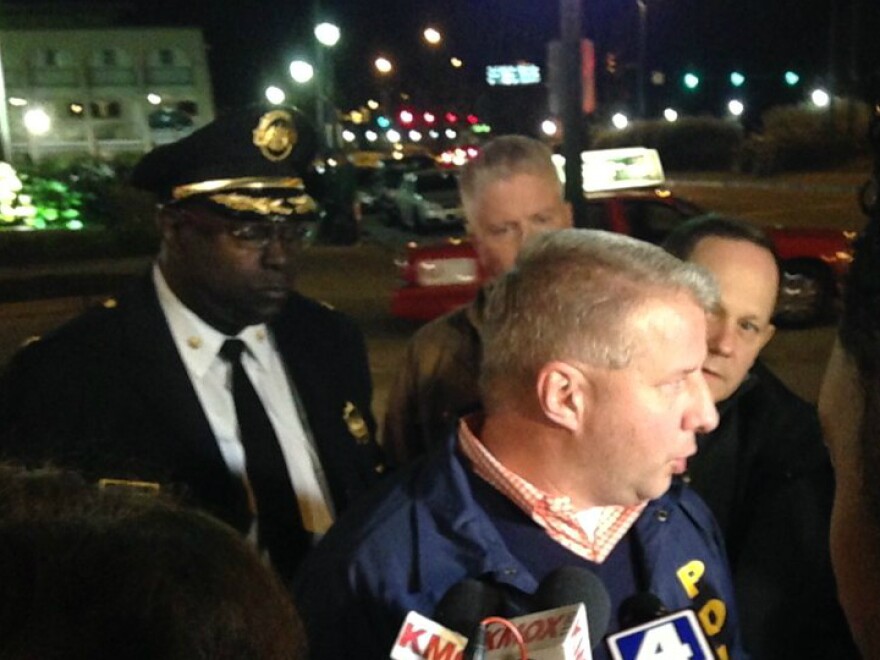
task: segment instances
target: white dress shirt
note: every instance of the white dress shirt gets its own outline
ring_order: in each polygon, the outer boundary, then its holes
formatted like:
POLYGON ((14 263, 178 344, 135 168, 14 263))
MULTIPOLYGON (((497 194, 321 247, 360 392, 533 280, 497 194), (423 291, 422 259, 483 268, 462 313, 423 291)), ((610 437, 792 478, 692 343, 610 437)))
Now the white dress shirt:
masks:
MULTIPOLYGON (((243 367, 263 405, 276 433, 298 501, 304 529, 320 537, 332 524, 334 515, 324 472, 307 428, 307 423, 295 401, 294 390, 269 329, 265 324, 245 327, 235 338, 242 340, 247 349, 241 354, 243 367)), ((170 289, 157 264, 153 266, 153 278, 160 303, 176 346, 216 439, 221 453, 231 473, 244 477, 247 458, 240 437, 231 388, 231 365, 218 354, 225 341, 230 338, 209 325, 184 305, 170 289)))

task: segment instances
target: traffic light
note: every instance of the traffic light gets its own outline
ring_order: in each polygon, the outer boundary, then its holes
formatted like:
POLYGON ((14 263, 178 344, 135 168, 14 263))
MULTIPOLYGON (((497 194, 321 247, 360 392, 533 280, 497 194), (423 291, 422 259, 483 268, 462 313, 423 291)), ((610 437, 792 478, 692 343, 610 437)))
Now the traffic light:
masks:
POLYGON ((388 129, 391 125, 391 121, 386 117, 381 115, 376 118, 376 122, 379 127, 383 129, 388 129))
POLYGON ((700 79, 698 75, 692 72, 686 72, 683 77, 683 82, 686 88, 690 90, 694 90, 698 87, 700 83, 700 79))
POLYGON ((734 87, 741 87, 745 82, 745 76, 741 72, 737 71, 733 71, 729 76, 730 82, 734 87))
POLYGON ((466 116, 466 120, 469 125, 473 126, 479 123, 479 118, 474 114, 469 114, 466 116))
POLYGON ((401 125, 408 126, 412 124, 414 120, 414 114, 410 110, 404 109, 399 112, 399 118, 401 125))
POLYGON ((458 117, 455 113, 451 112, 447 112, 445 115, 445 119, 448 124, 454 124, 458 122, 458 117))
POLYGON ((424 122, 429 125, 433 125, 436 119, 435 115, 433 113, 429 112, 425 112, 423 115, 424 122))
POLYGON ((798 74, 791 70, 785 71, 784 77, 785 83, 789 86, 795 86, 799 82, 800 78, 798 74))

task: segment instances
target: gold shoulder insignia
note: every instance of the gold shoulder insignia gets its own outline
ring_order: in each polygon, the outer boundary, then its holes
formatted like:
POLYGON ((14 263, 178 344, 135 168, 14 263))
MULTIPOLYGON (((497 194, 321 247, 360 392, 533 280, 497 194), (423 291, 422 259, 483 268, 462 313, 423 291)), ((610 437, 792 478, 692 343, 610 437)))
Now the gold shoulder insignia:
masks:
POLYGON ((365 421, 362 415, 355 405, 351 402, 347 400, 343 412, 343 418, 351 434, 355 439, 358 444, 366 444, 369 439, 369 432, 365 421))
POLYGON ((260 119, 258 125, 253 131, 252 136, 254 145, 258 147, 264 157, 272 161, 279 161, 288 157, 297 143, 298 135, 294 125, 293 118, 289 112, 282 110, 274 110, 263 115, 260 119))

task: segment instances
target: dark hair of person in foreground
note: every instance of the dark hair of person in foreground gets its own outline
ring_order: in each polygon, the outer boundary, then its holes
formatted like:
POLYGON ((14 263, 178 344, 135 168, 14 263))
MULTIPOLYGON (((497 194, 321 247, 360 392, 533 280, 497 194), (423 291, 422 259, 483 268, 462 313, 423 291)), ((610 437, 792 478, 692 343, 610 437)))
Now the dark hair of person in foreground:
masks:
POLYGON ((162 496, 123 486, 99 489, 74 473, 50 469, 30 471, 0 464, 0 659, 13 660, 36 658, 219 659, 274 659, 306 657, 303 632, 291 600, 277 578, 234 530, 206 515, 177 505, 162 496))

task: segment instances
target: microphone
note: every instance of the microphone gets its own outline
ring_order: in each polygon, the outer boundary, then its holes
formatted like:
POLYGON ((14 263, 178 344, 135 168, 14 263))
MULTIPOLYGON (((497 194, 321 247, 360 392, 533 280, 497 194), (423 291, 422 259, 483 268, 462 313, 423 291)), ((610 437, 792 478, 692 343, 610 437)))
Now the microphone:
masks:
POLYGON ((655 594, 644 592, 627 598, 620 606, 619 617, 624 629, 607 637, 606 645, 613 660, 636 660, 647 657, 687 658, 691 660, 716 660, 716 655, 692 609, 685 609, 671 612, 655 594))
POLYGON ((434 621, 414 611, 408 613, 403 623, 390 653, 391 660, 452 660, 461 658, 470 637, 476 636, 481 621, 497 613, 503 605, 501 593, 493 587, 473 578, 467 578, 450 587, 438 603, 434 612, 434 621))
POLYGON ((551 572, 542 581, 534 595, 535 608, 541 610, 583 603, 586 610, 591 648, 596 648, 607 631, 611 616, 611 604, 608 592, 601 580, 593 573, 585 568, 574 566, 565 566, 551 572))
MULTIPOLYGON (((578 603, 506 620, 506 622, 517 630, 531 660, 591 660, 592 656, 587 613, 583 603, 578 603)), ((526 657, 516 652, 520 648, 519 641, 510 629, 493 621, 486 628, 485 648, 489 651, 484 657, 488 660, 508 660, 513 657, 526 657)))
MULTIPOLYGON (((439 601, 434 612, 434 621, 412 610, 406 617, 390 653, 391 660, 459 660, 464 657, 496 659, 509 658, 518 644, 512 631, 496 623, 481 625, 484 620, 511 608, 511 604, 501 589, 469 577, 452 586, 439 601)), ((565 567, 549 573, 540 584, 531 600, 534 613, 509 619, 528 646, 529 658, 536 660, 589 660, 592 656, 591 650, 604 635, 610 619, 610 599, 602 582, 590 571, 577 567, 565 567)))
POLYGON ((407 615, 395 640, 390 653, 390 659, 395 660, 449 660, 460 658, 467 644, 467 638, 414 611, 410 611, 407 615))
POLYGON ((626 629, 660 618, 671 612, 655 594, 648 592, 640 592, 626 599, 621 603, 618 616, 621 628, 626 629))
POLYGON ((438 603, 434 611, 434 619, 443 626, 460 633, 470 636, 481 621, 487 617, 498 614, 504 605, 504 599, 499 591, 483 582, 472 578, 467 578, 453 585, 444 595, 438 603))

